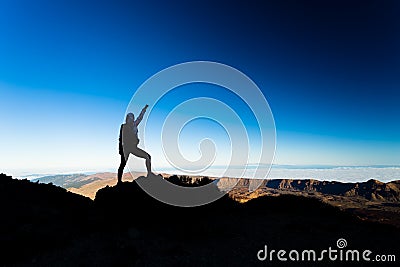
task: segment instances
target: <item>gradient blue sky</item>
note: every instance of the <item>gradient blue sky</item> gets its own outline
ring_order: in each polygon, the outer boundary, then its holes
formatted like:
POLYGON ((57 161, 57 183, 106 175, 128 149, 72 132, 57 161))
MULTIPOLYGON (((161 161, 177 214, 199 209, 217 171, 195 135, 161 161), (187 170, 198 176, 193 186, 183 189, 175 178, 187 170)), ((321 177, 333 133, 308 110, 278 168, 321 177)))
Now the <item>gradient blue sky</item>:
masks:
POLYGON ((0 119, 1 123, 0 164, 1 169, 93 169, 118 167, 117 143, 119 126, 124 119, 124 112, 135 90, 150 76, 171 65, 192 60, 207 60, 220 62, 238 68, 257 83, 267 99, 273 112, 277 129, 277 148, 275 164, 328 164, 339 165, 400 164, 400 17, 400 5, 398 1, 275 1, 167 1, 62 1, 0 1, 0 119))

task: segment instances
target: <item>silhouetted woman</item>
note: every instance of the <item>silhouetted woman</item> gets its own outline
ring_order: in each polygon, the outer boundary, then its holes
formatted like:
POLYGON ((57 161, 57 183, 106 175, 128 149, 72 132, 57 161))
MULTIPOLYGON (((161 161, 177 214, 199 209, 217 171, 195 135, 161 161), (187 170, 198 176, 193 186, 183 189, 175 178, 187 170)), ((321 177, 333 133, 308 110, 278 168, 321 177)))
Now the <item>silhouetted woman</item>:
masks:
POLYGON ((118 171, 118 184, 122 182, 122 176, 124 168, 128 160, 129 155, 132 154, 138 157, 146 159, 146 165, 148 176, 152 174, 151 169, 151 157, 148 153, 141 149, 137 147, 139 142, 138 135, 138 126, 141 121, 146 110, 148 106, 147 104, 142 110, 136 121, 133 113, 128 113, 126 117, 126 122, 121 125, 119 139, 119 153, 121 156, 121 162, 118 171))

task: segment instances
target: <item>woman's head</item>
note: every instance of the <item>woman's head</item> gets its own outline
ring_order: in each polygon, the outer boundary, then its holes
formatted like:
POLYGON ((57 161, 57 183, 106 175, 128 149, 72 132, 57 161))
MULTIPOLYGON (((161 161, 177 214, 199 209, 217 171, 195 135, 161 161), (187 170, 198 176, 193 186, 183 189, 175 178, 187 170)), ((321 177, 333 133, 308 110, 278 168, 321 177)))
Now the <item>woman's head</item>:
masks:
POLYGON ((133 113, 128 113, 126 116, 126 123, 129 124, 133 123, 135 118, 133 113))

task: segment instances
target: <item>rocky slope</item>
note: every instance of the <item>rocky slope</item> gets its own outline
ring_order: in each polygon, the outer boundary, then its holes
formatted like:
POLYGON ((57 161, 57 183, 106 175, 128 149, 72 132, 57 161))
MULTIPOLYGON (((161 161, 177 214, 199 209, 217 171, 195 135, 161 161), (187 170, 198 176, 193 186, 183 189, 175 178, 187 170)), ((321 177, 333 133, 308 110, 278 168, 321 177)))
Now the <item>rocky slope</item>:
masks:
MULTIPOLYGON (((98 191, 94 201, 49 184, 39 184, 0 175, 0 203, 1 207, 0 234, 0 266, 197 266, 287 266, 287 263, 271 262, 259 262, 255 254, 266 245, 271 249, 313 249, 320 250, 336 246, 336 241, 340 238, 345 238, 352 249, 368 249, 376 253, 397 254, 400 237, 398 229, 391 226, 362 221, 352 215, 313 198, 291 195, 282 195, 275 197, 264 196, 241 204, 226 196, 208 205, 191 208, 184 208, 166 205, 147 195, 136 183, 126 182, 118 186, 108 186, 98 191)), ((337 266, 338 262, 332 262, 325 260, 318 266, 337 266)), ((295 266, 311 266, 316 262, 294 262, 295 266)))
MULTIPOLYGON (((275 179, 271 180, 266 180, 261 182, 260 190, 272 189, 287 190, 310 192, 316 192, 324 194, 354 197, 361 197, 373 201, 379 201, 400 202, 400 182, 399 180, 387 183, 383 183, 372 179, 365 182, 353 183, 345 183, 333 181, 321 181, 310 179, 301 180, 285 179, 275 179)), ((218 182, 218 187, 224 189, 231 186, 236 183, 235 189, 245 189, 250 190, 254 181, 247 179, 222 178, 218 182)))

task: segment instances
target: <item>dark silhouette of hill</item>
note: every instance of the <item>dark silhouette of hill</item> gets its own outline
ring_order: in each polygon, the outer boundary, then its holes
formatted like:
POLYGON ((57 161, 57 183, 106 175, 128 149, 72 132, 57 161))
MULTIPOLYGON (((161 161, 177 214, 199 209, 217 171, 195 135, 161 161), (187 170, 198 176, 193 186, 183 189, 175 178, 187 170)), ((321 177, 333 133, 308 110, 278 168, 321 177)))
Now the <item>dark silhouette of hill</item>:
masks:
MULTIPOLYGON (((148 195, 134 182, 125 182, 118 186, 106 187, 98 191, 94 201, 66 191, 53 185, 39 184, 13 179, 1 174, 0 179, 0 191, 2 207, 1 234, 2 257, 0 263, 18 265, 34 264, 41 266, 116 266, 259 266, 272 265, 289 266, 302 264, 290 262, 259 262, 256 257, 257 252, 266 245, 271 249, 310 249, 321 250, 330 247, 336 248, 336 241, 340 238, 346 238, 349 248, 362 250, 367 248, 375 253, 398 254, 399 231, 395 227, 362 221, 351 215, 315 199, 289 195, 274 197, 262 197, 240 204, 227 196, 207 205, 191 208, 176 207, 159 202, 148 195)), ((336 266, 343 263, 323 261, 320 266, 336 266)), ((314 262, 304 262, 304 266, 319 265, 314 262)))
POLYGON ((86 217, 92 206, 92 202, 88 198, 71 193, 64 189, 50 184, 41 184, 29 182, 28 180, 17 180, 0 173, 0 201, 1 205, 0 250, 2 255, 0 262, 12 262, 19 259, 28 258, 33 258, 39 253, 59 246, 63 246, 65 240, 69 240, 73 236, 78 235, 87 230, 88 228, 86 217))

